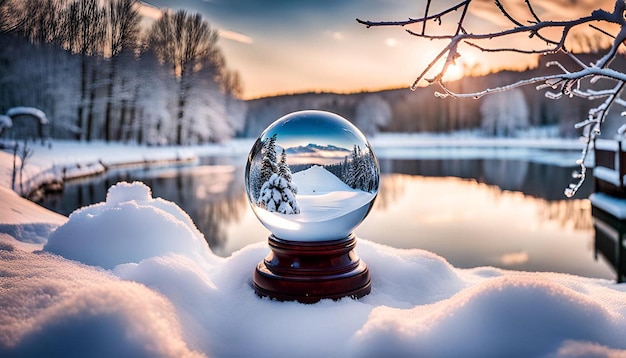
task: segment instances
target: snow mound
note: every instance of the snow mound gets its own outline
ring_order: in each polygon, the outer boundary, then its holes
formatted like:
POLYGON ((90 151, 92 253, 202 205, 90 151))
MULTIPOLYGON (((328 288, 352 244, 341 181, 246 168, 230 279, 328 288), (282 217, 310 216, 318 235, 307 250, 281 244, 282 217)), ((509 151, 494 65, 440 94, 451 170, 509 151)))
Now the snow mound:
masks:
POLYGON ((39 120, 41 124, 48 124, 49 120, 48 119, 43 111, 37 108, 31 107, 13 107, 7 111, 6 115, 10 117, 21 115, 30 115, 35 117, 39 120))
POLYGON ((117 205, 124 202, 133 201, 148 201, 152 199, 151 188, 140 182, 126 183, 128 182, 120 182, 110 187, 107 193, 106 199, 106 203, 110 205, 117 205))
POLYGON ((153 356, 166 357, 181 357, 202 356, 197 352, 193 352, 184 341, 182 328, 174 307, 169 300, 146 286, 132 282, 121 281, 112 274, 49 254, 34 254, 21 251, 0 249, 0 258, 3 262, 0 297, 0 357, 147 357, 153 356))
POLYGON ((338 191, 355 191, 330 172, 321 166, 315 165, 307 169, 293 174, 293 182, 298 186, 298 195, 316 195, 338 191))
POLYGON ((71 214, 68 221, 51 234, 43 250, 90 265, 95 265, 110 269, 120 264, 140 261, 144 259, 169 253, 182 253, 205 260, 215 259, 202 235, 187 214, 174 203, 158 198, 153 200, 150 188, 139 182, 130 183, 122 182, 110 188, 105 202, 78 209, 71 214))

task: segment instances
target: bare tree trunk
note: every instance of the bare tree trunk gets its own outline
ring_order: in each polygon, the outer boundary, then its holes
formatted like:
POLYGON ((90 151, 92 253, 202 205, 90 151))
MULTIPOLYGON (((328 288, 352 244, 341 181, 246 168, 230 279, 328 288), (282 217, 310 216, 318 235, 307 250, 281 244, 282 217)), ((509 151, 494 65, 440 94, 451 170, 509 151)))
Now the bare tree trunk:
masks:
POLYGON ((17 170, 16 160, 17 158, 18 145, 16 142, 13 148, 13 166, 11 186, 12 190, 15 190, 15 185, 17 170))
POLYGON ((130 101, 129 125, 131 130, 127 138, 130 140, 134 137, 136 138, 137 128, 137 100, 139 89, 139 85, 134 86, 133 96, 130 101))
POLYGON ((127 100, 123 99, 121 104, 120 115, 121 113, 120 120, 119 139, 124 142, 128 141, 127 140, 127 132, 128 132, 127 128, 128 126, 126 122, 127 120, 127 100))
POLYGON ((183 125, 184 105, 185 101, 182 95, 179 95, 178 112, 177 116, 176 131, 176 142, 178 145, 182 145, 183 139, 183 125))
POLYGON ((116 66, 115 67, 116 57, 111 57, 109 64, 109 68, 107 88, 107 99, 105 112, 104 125, 104 138, 107 143, 111 140, 111 124, 112 118, 111 118, 113 102, 113 88, 114 86, 116 66))
POLYGON ((80 97, 80 101, 78 106, 77 119, 77 127, 80 131, 76 135, 76 139, 80 139, 80 140, 84 139, 84 134, 82 130, 84 128, 83 123, 84 111, 84 107, 86 100, 86 95, 87 73, 87 62, 86 55, 81 55, 81 80, 80 97))
POLYGON ((92 79, 90 89, 89 107, 88 110, 86 130, 86 140, 91 142, 92 138, 94 116, 94 107, 96 92, 96 84, 95 86, 97 74, 96 66, 94 66, 92 70, 92 79))

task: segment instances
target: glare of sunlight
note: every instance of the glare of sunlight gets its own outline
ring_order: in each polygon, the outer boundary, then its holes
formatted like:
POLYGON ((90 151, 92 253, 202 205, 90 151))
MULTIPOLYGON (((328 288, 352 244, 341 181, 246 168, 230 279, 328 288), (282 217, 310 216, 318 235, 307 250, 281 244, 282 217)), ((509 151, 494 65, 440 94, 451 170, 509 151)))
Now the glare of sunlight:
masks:
POLYGON ((463 66, 459 64, 454 64, 456 65, 451 65, 448 67, 446 72, 444 76, 444 80, 448 81, 452 81, 457 80, 463 77, 464 73, 464 68, 463 66))
POLYGON ((398 42, 395 38, 387 38, 385 41, 385 45, 389 47, 393 47, 397 46, 398 42))
POLYGON ((529 255, 527 252, 523 251, 520 251, 516 252, 506 253, 500 256, 499 260, 503 265, 507 266, 518 265, 526 263, 529 261, 529 255))

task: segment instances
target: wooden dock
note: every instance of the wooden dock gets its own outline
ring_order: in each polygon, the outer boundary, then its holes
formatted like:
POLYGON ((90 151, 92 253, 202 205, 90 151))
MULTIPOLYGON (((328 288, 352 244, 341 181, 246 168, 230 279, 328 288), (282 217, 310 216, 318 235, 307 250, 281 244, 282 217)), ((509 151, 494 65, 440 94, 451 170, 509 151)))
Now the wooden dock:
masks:
POLYGON ((594 143, 595 165, 593 172, 595 192, 590 196, 595 233, 595 255, 602 255, 612 266, 616 274, 617 283, 626 282, 626 249, 625 245, 626 227, 626 145, 622 140, 606 140, 596 139, 594 143))

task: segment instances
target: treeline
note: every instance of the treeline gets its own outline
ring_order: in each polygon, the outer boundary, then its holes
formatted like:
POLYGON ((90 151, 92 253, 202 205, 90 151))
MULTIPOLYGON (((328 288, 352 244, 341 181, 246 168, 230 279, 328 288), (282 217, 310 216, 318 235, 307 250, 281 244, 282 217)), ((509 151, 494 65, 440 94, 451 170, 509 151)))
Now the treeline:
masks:
POLYGON ((150 144, 188 144, 220 141, 234 136, 242 129, 245 118, 245 103, 239 99, 242 91, 238 73, 228 68, 223 54, 218 45, 218 32, 198 14, 191 14, 184 11, 164 12, 160 18, 147 25, 139 12, 141 4, 138 0, 0 0, 0 114, 15 106, 37 107, 45 112, 50 121, 50 136, 58 138, 73 138, 82 140, 131 141, 150 144))
MULTIPOLYGON (((332 111, 343 116, 365 132, 424 132, 441 133, 464 130, 477 130, 487 136, 514 136, 519 131, 530 127, 547 126, 557 127, 559 136, 572 137, 579 135, 573 124, 586 118, 589 109, 599 103, 576 97, 553 100, 545 97, 546 90, 538 91, 531 85, 514 92, 505 92, 497 99, 492 95, 476 99, 435 98, 434 93, 438 88, 432 87, 418 88, 414 91, 404 88, 387 90, 370 93, 366 92, 350 94, 310 93, 262 98, 249 101, 245 132, 249 136, 257 136, 269 123, 291 111, 306 109, 316 109, 332 111)), ((452 89, 459 92, 477 91, 529 78, 555 73, 559 69, 546 66, 546 61, 558 60, 565 67, 574 70, 580 67, 566 55, 539 57, 537 66, 521 72, 511 71, 502 71, 478 77, 469 76, 449 84, 452 89)), ((614 111, 604 127, 604 132, 611 133, 623 123, 619 118, 619 111, 614 111)), ((598 60, 602 52, 578 54, 583 64, 598 60)), ((626 70, 626 58, 618 56, 614 62, 615 68, 626 70)), ((598 86, 604 85, 600 79, 598 86)))
POLYGON ((364 150, 357 145, 354 145, 351 155, 344 158, 344 161, 333 164, 324 165, 324 168, 336 176, 346 184, 352 188, 368 192, 374 192, 378 190, 379 182, 379 175, 375 159, 370 149, 364 150))

